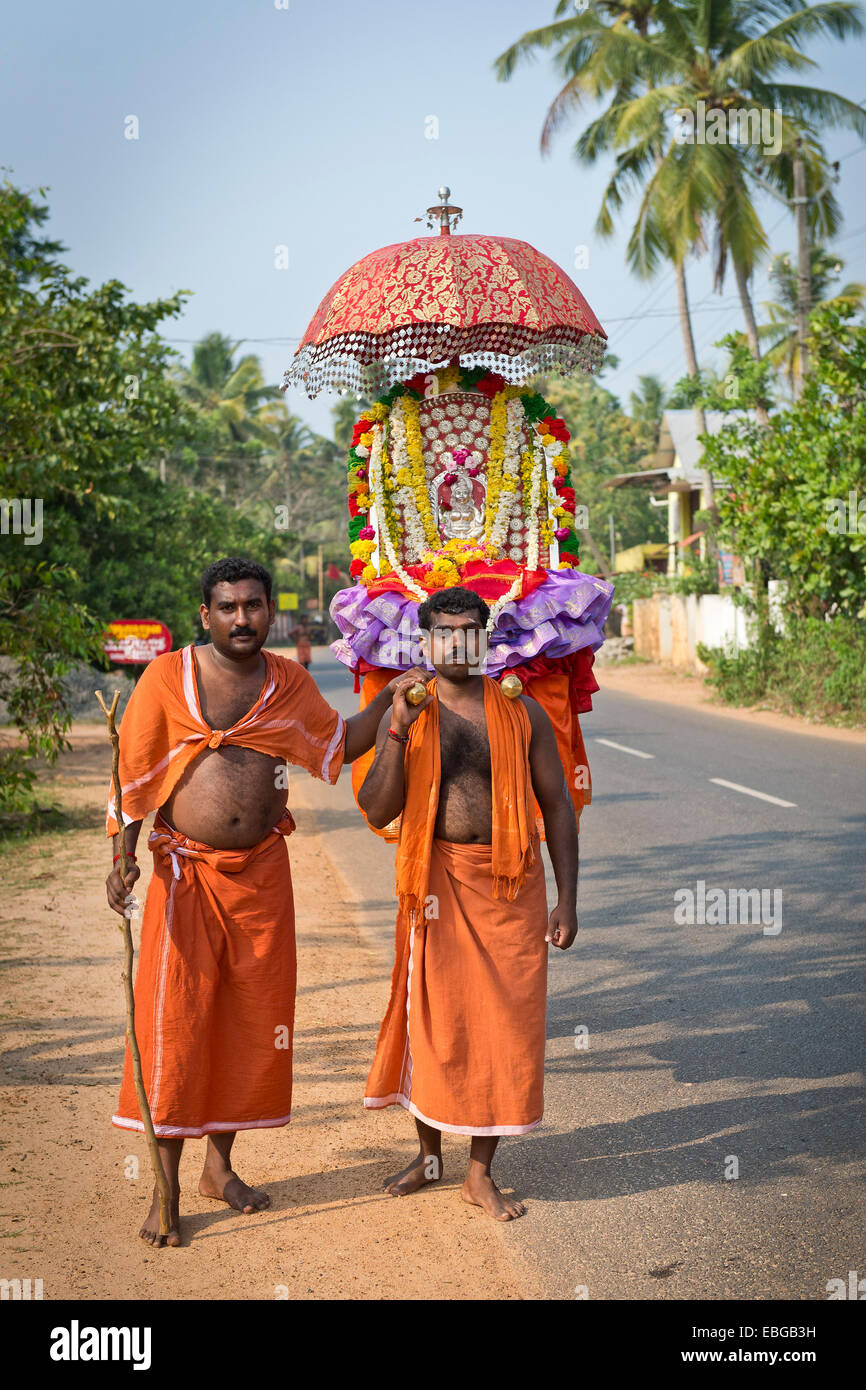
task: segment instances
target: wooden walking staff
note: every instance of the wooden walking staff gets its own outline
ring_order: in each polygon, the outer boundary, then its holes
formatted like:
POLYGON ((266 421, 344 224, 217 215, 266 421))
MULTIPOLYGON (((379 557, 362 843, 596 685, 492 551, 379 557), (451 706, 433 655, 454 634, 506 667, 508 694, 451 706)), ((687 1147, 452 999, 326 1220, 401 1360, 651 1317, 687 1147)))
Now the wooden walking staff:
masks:
MULTIPOLYGON (((135 1031, 135 1011, 132 975, 134 952, 130 919, 124 915, 119 928, 124 940, 125 962, 122 974, 126 1006, 126 1037, 130 1052, 135 1090, 143 1123, 158 1193, 160 1217, 160 1235, 168 1235, 170 1228, 170 1193, 168 1181, 163 1168, 142 1075, 141 1058, 135 1031)), ((121 691, 115 691, 111 707, 107 709, 100 692, 94 692, 107 720, 113 755, 112 770, 116 819, 118 831, 121 876, 125 883, 129 863, 127 851, 125 828, 122 817, 121 785, 119 769, 120 742, 115 717, 121 691)))

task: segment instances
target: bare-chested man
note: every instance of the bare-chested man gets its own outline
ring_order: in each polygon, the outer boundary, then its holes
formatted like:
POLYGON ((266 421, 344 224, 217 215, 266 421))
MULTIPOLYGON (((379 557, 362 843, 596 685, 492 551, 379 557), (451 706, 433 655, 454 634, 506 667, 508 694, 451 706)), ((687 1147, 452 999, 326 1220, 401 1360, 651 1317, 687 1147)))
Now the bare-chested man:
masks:
MULTIPOLYGON (((290 1120, 295 979, 295 942, 292 885, 285 837, 296 827, 286 805, 290 762, 333 784, 342 766, 368 750, 395 691, 427 673, 415 670, 394 679, 367 708, 345 721, 322 697, 313 679, 298 663, 262 649, 275 616, 270 574, 256 563, 233 557, 213 563, 202 577, 201 621, 212 643, 161 656, 147 666, 126 708, 121 727, 122 808, 128 849, 134 854, 143 817, 159 808, 149 840, 155 867, 146 902, 136 987, 136 1028, 147 1095, 172 1196, 171 1232, 160 1237, 157 1194, 139 1235, 152 1245, 180 1245, 178 1166, 185 1137, 208 1137, 199 1193, 250 1214, 269 1206, 268 1194, 243 1182, 231 1166, 231 1151, 237 1130, 284 1125, 290 1120)), ((111 795, 106 829, 114 836, 115 865, 107 880, 108 902, 121 914, 140 871, 133 865, 123 882, 118 867, 117 821, 111 795)), ((127 1051, 119 1105, 113 1122, 121 1128, 143 1130, 127 1051)))
POLYGON ((399 906, 391 996, 366 1089, 365 1105, 373 1109, 399 1102, 414 1115, 420 1141, 418 1158, 384 1184, 394 1196, 404 1196, 442 1177, 441 1132, 473 1136, 462 1197, 499 1221, 524 1215, 523 1203, 497 1189, 490 1170, 500 1136, 526 1133, 540 1122, 542 1113, 548 943, 565 950, 575 941, 579 836, 550 718, 532 698, 508 699, 497 682, 481 674, 469 638, 483 639, 489 608, 474 591, 454 587, 430 597, 418 609, 424 652, 436 670, 425 703, 412 707, 401 688, 379 728, 375 758, 357 799, 374 828, 401 817, 396 863, 399 906), (541 809, 559 900, 549 916, 533 796, 541 809))

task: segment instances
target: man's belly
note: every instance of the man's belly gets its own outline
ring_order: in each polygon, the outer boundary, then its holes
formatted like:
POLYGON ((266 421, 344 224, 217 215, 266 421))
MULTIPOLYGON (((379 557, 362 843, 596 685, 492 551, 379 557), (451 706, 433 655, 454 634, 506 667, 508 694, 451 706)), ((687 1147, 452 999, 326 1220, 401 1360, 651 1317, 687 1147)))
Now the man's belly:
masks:
POLYGON ((490 843, 492 836, 492 813, 490 784, 477 777, 462 777, 448 780, 441 785, 434 835, 438 838, 460 843, 490 843))
POLYGON ((165 819, 180 833, 216 848, 246 848, 259 843, 280 820, 287 801, 285 763, 251 749, 229 745, 219 749, 208 749, 193 761, 166 802, 160 809, 165 819))

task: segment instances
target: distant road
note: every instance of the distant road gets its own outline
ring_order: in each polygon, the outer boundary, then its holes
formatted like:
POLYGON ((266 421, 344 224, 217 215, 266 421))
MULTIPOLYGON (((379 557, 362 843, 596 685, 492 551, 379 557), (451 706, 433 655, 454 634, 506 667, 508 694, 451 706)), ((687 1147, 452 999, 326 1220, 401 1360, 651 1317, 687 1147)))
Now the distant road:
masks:
MULTIPOLYGON (((866 841, 866 747, 776 730, 602 690, 583 723, 595 795, 583 818, 581 837, 580 936, 570 953, 551 953, 545 1122, 530 1138, 504 1141, 500 1174, 528 1202, 528 1216, 500 1230, 531 1296, 570 1299, 583 1287, 592 1299, 826 1299, 826 1283, 855 1269, 864 1277, 863 948, 866 841), (712 891, 742 918, 707 925, 712 891), (767 921, 742 920, 761 900, 745 890, 763 892, 767 921), (692 901, 696 921, 682 921, 692 901)), ((389 954, 393 932, 393 851, 360 822, 346 769, 337 788, 295 779, 299 802, 315 809, 331 856, 357 890, 364 930, 389 954)), ((316 649, 312 671, 329 701, 348 715, 358 708, 351 677, 324 649, 316 649)), ((550 903, 556 894, 548 865, 550 903)))

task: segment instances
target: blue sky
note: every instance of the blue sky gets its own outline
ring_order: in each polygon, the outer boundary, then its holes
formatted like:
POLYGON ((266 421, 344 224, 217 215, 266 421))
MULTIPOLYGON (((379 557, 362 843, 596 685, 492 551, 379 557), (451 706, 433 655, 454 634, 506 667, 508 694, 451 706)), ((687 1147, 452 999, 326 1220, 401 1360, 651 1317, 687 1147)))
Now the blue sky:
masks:
MULTIPOLYGON (((507 85, 494 80, 492 61, 516 36, 553 18, 554 0, 491 0, 479 5, 386 0, 365 5, 336 0, 259 0, 151 0, 140 6, 88 0, 77 6, 46 0, 6 12, 0 86, 2 161, 20 187, 49 186, 50 232, 67 244, 66 263, 95 282, 119 278, 139 301, 192 290, 184 316, 164 328, 185 355, 190 341, 218 328, 260 355, 268 380, 277 381, 324 292, 347 267, 370 250, 423 232, 415 223, 444 181, 465 211, 460 230, 525 238, 569 271, 599 316, 622 365, 604 379, 626 404, 639 372, 656 371, 669 386, 685 371, 670 272, 641 283, 624 267, 625 234, 603 243, 592 231, 609 166, 579 167, 570 155, 579 124, 559 135, 552 156, 541 158, 538 142, 543 116, 558 81, 547 56, 521 68, 507 85), (124 139, 124 119, 133 114, 140 122, 140 139, 124 139), (577 245, 589 247, 589 268, 573 269, 577 245), (289 269, 274 268, 276 245, 288 246, 289 269), (438 117, 439 139, 424 138, 426 117, 438 117)), ((838 248, 849 278, 866 280, 866 150, 854 134, 827 132, 828 150, 843 161, 839 196, 846 217, 838 248)), ((700 360, 713 361, 712 341, 741 323, 732 276, 721 299, 713 294, 708 257, 689 266, 689 287, 700 360)), ((850 43, 815 45, 808 52, 821 66, 807 79, 858 100, 866 99, 866 48, 850 43)), ((288 407, 318 429, 327 431, 333 398, 324 393, 314 402, 291 389, 288 407)), ((793 225, 785 209, 768 198, 763 208, 774 250, 794 249, 793 225)), ((766 276, 757 276, 755 298, 767 298, 766 276)))

